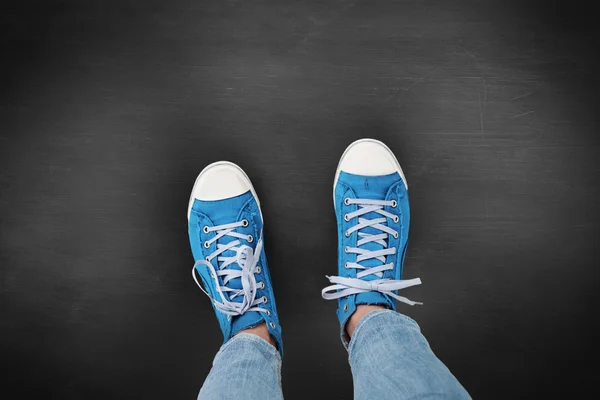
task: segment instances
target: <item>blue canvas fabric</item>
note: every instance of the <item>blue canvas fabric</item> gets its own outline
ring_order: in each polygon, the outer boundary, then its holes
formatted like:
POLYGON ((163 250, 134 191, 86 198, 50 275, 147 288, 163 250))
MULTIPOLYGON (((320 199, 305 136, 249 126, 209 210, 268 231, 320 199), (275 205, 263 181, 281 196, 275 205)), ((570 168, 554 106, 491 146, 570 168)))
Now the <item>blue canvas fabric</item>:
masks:
MULTIPOLYGON (((358 209, 357 204, 345 205, 344 199, 396 200, 398 205, 394 208, 386 206, 385 210, 399 216, 399 220, 396 224, 389 218, 385 224, 399 232, 398 239, 388 234, 388 248, 395 247, 397 250, 395 254, 386 257, 386 263, 394 262, 394 270, 384 271, 383 278, 401 279, 403 263, 407 245, 410 220, 408 193, 400 175, 396 173, 380 176, 362 176, 348 173, 341 171, 334 192, 334 196, 338 233, 338 276, 356 278, 356 269, 346 269, 344 265, 346 261, 356 262, 356 254, 347 254, 344 250, 346 246, 355 247, 358 239, 358 231, 352 233, 349 238, 345 236, 346 230, 356 224, 356 220, 344 221, 344 215, 358 209)), ((396 301, 383 293, 373 291, 345 297, 338 299, 338 306, 337 313, 341 327, 343 341, 346 346, 349 340, 345 337, 344 328, 348 318, 356 311, 356 306, 361 304, 382 305, 391 310, 396 310, 396 301)), ((369 259, 359 263, 367 268, 382 264, 376 259, 369 259)), ((365 244, 362 248, 369 250, 379 250, 383 248, 380 244, 373 242, 365 244)), ((371 234, 381 233, 374 228, 368 227, 361 231, 371 234)), ((367 213, 363 218, 374 219, 380 217, 377 213, 367 213)), ((362 278, 366 280, 380 279, 373 275, 362 278)))
MULTIPOLYGON (((240 240, 243 244, 255 249, 258 241, 261 237, 263 228, 263 223, 258 203, 252 193, 249 191, 238 196, 227 199, 214 201, 202 201, 194 198, 187 227, 192 251, 195 261, 204 260, 206 256, 217 250, 217 244, 225 244, 235 240, 240 240), (203 226, 211 227, 240 221, 244 219, 248 221, 248 226, 236 228, 237 232, 253 236, 254 240, 250 242, 229 236, 224 236, 212 244, 207 250, 202 243, 216 236, 216 232, 204 233, 203 226)), ((260 306, 270 311, 270 316, 256 311, 248 311, 242 315, 229 318, 213 306, 220 326, 224 336, 224 343, 243 329, 254 327, 265 321, 270 333, 277 343, 279 351, 283 355, 281 332, 269 270, 263 246, 261 251, 259 264, 261 271, 255 275, 257 282, 263 281, 265 285, 264 289, 258 289, 256 297, 266 296, 268 301, 260 306), (275 324, 275 328, 270 326, 271 321, 275 324)), ((221 295, 217 292, 215 282, 210 271, 205 265, 199 264, 196 269, 204 287, 211 297, 219 301, 221 295)), ((227 286, 237 289, 241 289, 241 281, 239 277, 228 282, 227 286)), ((227 258, 235 255, 235 251, 229 250, 221 254, 227 258)), ((219 264, 216 258, 211 260, 213 267, 218 270, 219 264)), ((235 262, 226 268, 241 269, 235 262)), ((242 302, 242 297, 238 296, 231 301, 242 302)), ((227 291, 223 295, 228 296, 227 291)))

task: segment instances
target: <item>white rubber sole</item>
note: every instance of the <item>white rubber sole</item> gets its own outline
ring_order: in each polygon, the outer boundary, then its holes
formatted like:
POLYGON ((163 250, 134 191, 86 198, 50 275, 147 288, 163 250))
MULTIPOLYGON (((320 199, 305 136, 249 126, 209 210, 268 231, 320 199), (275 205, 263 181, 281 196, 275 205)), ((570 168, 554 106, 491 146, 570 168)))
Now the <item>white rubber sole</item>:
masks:
POLYGON ((334 208, 335 206, 335 188, 337 184, 341 170, 340 166, 341 166, 342 161, 349 151, 355 146, 359 144, 367 142, 381 146, 388 153, 390 160, 392 160, 396 167, 397 171, 400 175, 402 179, 405 186, 406 190, 408 190, 407 182, 405 176, 399 163, 397 159, 394 154, 389 147, 382 142, 376 139, 364 138, 366 139, 361 139, 354 142, 349 145, 344 152, 341 157, 336 170, 333 186, 333 192, 334 208))
POLYGON ((226 166, 233 168, 247 181, 249 187, 252 194, 256 200, 259 210, 261 214, 261 219, 264 221, 261 208, 259 199, 254 188, 250 179, 247 175, 243 169, 236 164, 228 161, 219 161, 210 164, 203 169, 196 178, 190 197, 187 210, 187 217, 189 221, 191 209, 195 198, 193 195, 195 190, 194 190, 200 179, 202 175, 211 169, 215 167, 219 167, 226 166))

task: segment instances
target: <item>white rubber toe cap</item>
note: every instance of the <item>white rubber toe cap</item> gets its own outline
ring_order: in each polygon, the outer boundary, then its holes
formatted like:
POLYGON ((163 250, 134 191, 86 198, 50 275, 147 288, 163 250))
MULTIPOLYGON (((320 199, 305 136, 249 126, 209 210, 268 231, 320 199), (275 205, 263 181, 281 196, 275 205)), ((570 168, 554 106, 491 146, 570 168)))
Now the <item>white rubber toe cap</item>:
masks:
POLYGON ((198 176, 193 187, 188 206, 187 215, 189 220, 190 212, 194 199, 206 201, 212 201, 221 200, 234 197, 243 194, 250 190, 256 198, 257 198, 249 178, 240 167, 233 163, 225 161, 220 161, 209 165, 205 168, 202 171, 198 176))
POLYGON ((389 175, 398 171, 407 189, 406 180, 402 170, 393 152, 383 143, 374 139, 362 139, 352 143, 345 151, 340 160, 335 178, 334 188, 340 173, 342 171, 352 174, 366 176, 374 176, 389 175))

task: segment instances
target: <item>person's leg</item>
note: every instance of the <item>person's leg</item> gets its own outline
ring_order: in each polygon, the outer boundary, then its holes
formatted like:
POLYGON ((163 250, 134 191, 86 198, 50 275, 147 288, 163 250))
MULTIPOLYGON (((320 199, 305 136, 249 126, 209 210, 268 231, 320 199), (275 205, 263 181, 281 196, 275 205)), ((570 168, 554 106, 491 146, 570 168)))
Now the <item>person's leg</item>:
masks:
POLYGON ((355 383, 355 395, 357 399, 468 398, 467 393, 443 364, 434 355, 416 323, 411 319, 396 312, 396 300, 409 305, 419 304, 397 294, 399 290, 421 284, 420 279, 402 280, 402 270, 407 247, 410 217, 406 179, 394 154, 380 141, 364 139, 350 145, 342 156, 336 172, 334 186, 334 204, 338 226, 338 276, 328 277, 332 285, 322 290, 324 299, 337 299, 342 341, 349 351, 350 361, 355 383))
POLYGON ((224 344, 214 359, 213 366, 200 391, 198 399, 283 399, 281 384, 281 358, 275 347, 262 338, 254 334, 240 333, 224 344))
POLYGON ((418 324, 410 318, 392 310, 383 309, 369 312, 356 324, 348 347, 350 363, 354 380, 354 392, 356 400, 367 399, 469 399, 470 396, 448 369, 433 353, 427 341, 420 331, 418 324))
POLYGON ((199 399, 282 399, 280 367, 283 354, 281 332, 273 291, 262 239, 263 221, 257 196, 248 177, 237 165, 227 162, 219 162, 210 165, 201 172, 194 185, 187 210, 189 238, 195 262, 192 275, 197 284, 211 300, 224 337, 224 343, 214 360, 212 369, 199 394, 199 399))

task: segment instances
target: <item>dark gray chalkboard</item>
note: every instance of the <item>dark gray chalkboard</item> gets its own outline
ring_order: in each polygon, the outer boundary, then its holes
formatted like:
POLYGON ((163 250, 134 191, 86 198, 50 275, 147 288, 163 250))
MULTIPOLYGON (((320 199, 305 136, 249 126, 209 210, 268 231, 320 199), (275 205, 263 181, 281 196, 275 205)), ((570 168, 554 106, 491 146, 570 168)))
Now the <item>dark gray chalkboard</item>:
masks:
POLYGON ((371 137, 385 141, 396 153, 408 179, 413 220, 404 277, 421 277, 424 284, 405 293, 425 306, 402 310, 416 319, 436 352, 475 398, 496 399, 559 395, 572 399, 591 387, 596 378, 584 362, 591 355, 597 299, 599 162, 597 45, 592 39, 596 23, 593 12, 566 2, 478 1, 121 1, 23 2, 1 6, 0 117, 0 354, 2 391, 18 389, 20 398, 35 394, 48 398, 194 398, 222 340, 208 300, 193 283, 185 214, 190 189, 198 172, 211 161, 226 159, 239 163, 251 177, 261 199, 266 222, 265 238, 287 349, 282 373, 286 398, 350 398, 353 392, 347 357, 339 341, 334 303, 321 300, 320 291, 336 268, 336 234, 331 192, 334 169, 344 148, 356 138, 371 137))

